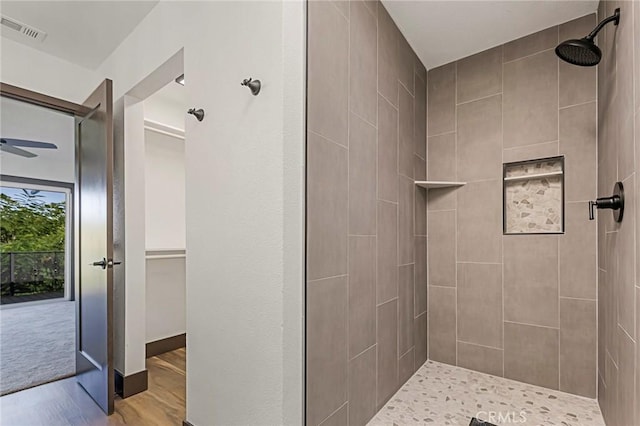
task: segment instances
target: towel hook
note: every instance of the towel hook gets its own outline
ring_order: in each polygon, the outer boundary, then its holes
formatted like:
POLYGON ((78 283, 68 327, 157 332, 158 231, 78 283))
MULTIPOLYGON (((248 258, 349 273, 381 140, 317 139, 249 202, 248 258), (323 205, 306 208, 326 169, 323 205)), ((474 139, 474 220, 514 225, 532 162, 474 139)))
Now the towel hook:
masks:
POLYGON ((198 121, 202 121, 204 119, 205 113, 203 109, 198 109, 192 108, 188 110, 187 113, 195 116, 198 121))
POLYGON ((256 96, 258 95, 261 89, 261 84, 260 80, 254 80, 251 78, 247 78, 249 79, 244 79, 241 83, 242 86, 246 86, 249 87, 253 95, 256 96))

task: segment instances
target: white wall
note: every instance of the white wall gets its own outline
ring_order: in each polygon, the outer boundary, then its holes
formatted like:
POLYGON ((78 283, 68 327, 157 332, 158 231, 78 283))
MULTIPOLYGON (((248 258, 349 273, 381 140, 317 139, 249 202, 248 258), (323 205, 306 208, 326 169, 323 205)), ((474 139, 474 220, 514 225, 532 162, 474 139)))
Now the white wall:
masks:
MULTIPOLYGON (((186 246, 185 225, 185 157, 184 140, 147 129, 145 133, 145 161, 144 170, 145 192, 145 234, 147 255, 146 266, 146 343, 178 335, 186 332, 186 270, 184 251, 186 246), (178 249, 178 257, 167 257, 174 254, 166 249, 178 249)), ((175 114, 165 114, 165 121, 184 127, 183 111, 178 104, 175 114)), ((162 116, 148 114, 148 107, 157 103, 144 101, 145 118, 153 117, 158 121, 162 116)), ((168 102, 167 106, 174 105, 168 102)))
POLYGON ((145 160, 144 169, 145 191, 145 228, 146 250, 156 250, 165 248, 178 248, 182 249, 186 248, 185 213, 185 153, 184 140, 155 132, 151 130, 145 130, 145 160))
POLYGON ((184 46, 187 99, 190 106, 205 108, 207 116, 202 123, 189 116, 186 129, 187 293, 187 420, 197 426, 217 424, 302 424, 302 334, 303 290, 302 267, 302 185, 304 78, 304 7, 302 2, 275 2, 224 2, 160 3, 102 66, 99 72, 113 78, 116 98, 127 91, 184 46), (262 92, 256 97, 238 83, 245 77, 260 78, 264 83, 262 92))
POLYGON ((14 41, 5 37, 0 37, 0 49, 1 53, 0 70, 0 78, 2 82, 73 102, 81 103, 87 98, 104 78, 94 71, 71 63, 14 41))
POLYGON ((38 157, 28 158, 2 152, 0 156, 0 173, 7 175, 19 176, 46 180, 73 183, 75 174, 75 124, 72 116, 45 108, 2 97, 0 101, 0 135, 4 138, 13 138, 52 143, 57 145, 57 149, 42 149, 24 148, 29 151, 38 154, 38 157))
MULTIPOLYGON (((175 257, 173 258, 148 258, 146 262, 146 343, 186 333, 186 266, 184 257, 175 257)), ((161 256, 167 256, 166 252, 157 252, 161 256)))

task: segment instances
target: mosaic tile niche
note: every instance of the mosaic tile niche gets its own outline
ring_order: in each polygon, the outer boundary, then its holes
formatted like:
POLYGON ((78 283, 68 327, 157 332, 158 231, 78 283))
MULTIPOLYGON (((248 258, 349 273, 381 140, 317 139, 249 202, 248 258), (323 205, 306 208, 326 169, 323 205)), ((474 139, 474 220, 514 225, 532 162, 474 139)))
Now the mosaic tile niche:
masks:
POLYGON ((555 157, 553 158, 514 163, 504 164, 504 234, 539 233, 560 233, 564 232, 563 207, 563 157, 555 157))

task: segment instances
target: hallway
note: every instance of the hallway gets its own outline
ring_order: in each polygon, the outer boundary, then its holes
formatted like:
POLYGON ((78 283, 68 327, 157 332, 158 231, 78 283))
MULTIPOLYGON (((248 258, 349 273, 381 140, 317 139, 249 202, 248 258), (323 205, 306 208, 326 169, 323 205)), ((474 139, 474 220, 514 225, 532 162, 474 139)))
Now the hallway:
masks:
POLYGON ((117 398, 115 402, 115 413, 107 418, 94 402, 76 383, 73 377, 19 392, 0 398, 0 424, 7 426, 89 426, 134 425, 138 426, 151 425, 180 425, 185 417, 186 367, 186 350, 183 348, 147 359, 147 368, 149 372, 149 390, 124 400, 117 398))

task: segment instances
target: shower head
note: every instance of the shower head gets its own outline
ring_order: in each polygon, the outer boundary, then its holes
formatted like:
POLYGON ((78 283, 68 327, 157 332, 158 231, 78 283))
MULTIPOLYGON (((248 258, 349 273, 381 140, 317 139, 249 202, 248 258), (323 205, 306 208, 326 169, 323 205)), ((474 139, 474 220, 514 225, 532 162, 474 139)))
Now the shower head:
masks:
POLYGON ((602 52, 595 44, 594 39, 598 32, 608 23, 613 21, 614 25, 618 25, 620 17, 620 9, 616 8, 613 15, 601 21, 592 32, 585 37, 580 39, 573 39, 567 40, 561 43, 556 47, 555 52, 559 58, 571 64, 581 66, 596 66, 600 61, 602 56, 602 52))
POLYGON ((565 41, 558 45, 555 50, 558 57, 571 64, 581 66, 595 66, 600 62, 602 54, 601 50, 596 46, 592 39, 585 38, 579 39, 573 39, 565 41))

